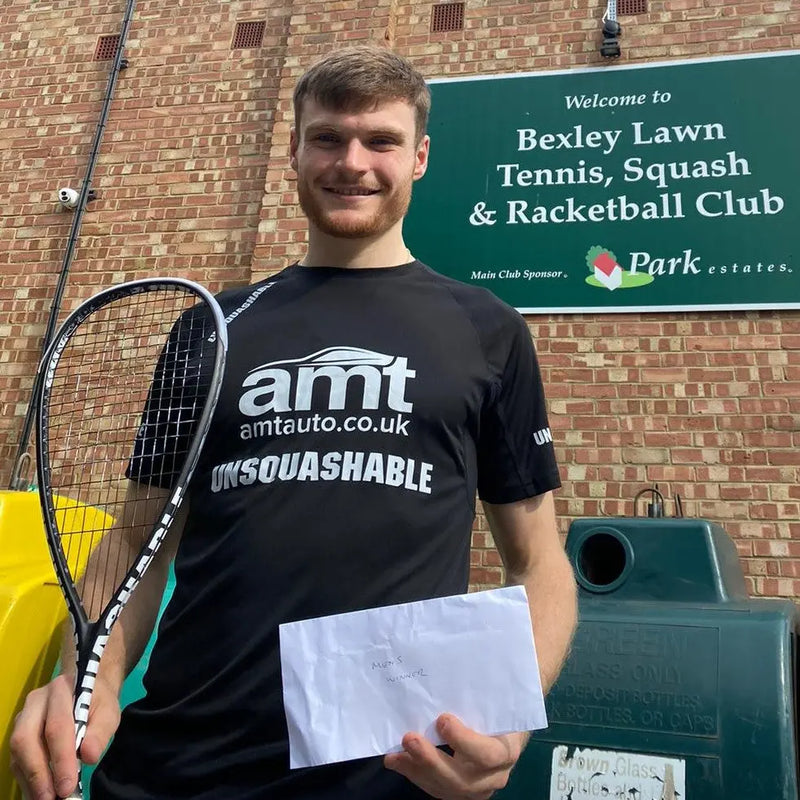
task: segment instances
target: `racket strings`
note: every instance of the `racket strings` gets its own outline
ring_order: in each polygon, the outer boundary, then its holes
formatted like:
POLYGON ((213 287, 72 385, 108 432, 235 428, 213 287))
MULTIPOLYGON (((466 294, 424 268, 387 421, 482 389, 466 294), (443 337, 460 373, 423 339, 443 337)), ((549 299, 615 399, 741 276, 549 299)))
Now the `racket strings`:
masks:
POLYGON ((214 347, 207 341, 214 329, 210 316, 197 304, 197 297, 180 287, 167 287, 131 295, 101 307, 83 320, 66 343, 54 372, 48 400, 47 431, 51 488, 61 548, 89 620, 96 619, 146 542, 153 525, 153 505, 165 496, 183 464, 208 393, 214 359, 214 347), (92 581, 78 582, 91 553, 104 541, 92 568, 92 581), (139 485, 134 499, 129 489, 131 479, 139 485))

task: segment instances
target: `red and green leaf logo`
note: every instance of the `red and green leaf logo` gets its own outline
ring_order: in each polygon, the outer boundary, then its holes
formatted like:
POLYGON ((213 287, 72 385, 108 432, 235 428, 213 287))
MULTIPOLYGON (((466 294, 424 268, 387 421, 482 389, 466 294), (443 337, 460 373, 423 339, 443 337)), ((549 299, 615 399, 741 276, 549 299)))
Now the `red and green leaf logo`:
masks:
POLYGON ((645 273, 634 273, 624 270, 617 260, 616 255, 610 250, 599 245, 595 245, 588 250, 586 257, 586 261, 590 274, 586 279, 587 284, 612 291, 619 288, 635 288, 649 284, 654 280, 653 276, 645 273))
POLYGON ((621 266, 617 263, 615 253, 596 244, 587 252, 586 260, 590 270, 593 274, 595 268, 600 269, 605 275, 610 275, 615 267, 621 266))

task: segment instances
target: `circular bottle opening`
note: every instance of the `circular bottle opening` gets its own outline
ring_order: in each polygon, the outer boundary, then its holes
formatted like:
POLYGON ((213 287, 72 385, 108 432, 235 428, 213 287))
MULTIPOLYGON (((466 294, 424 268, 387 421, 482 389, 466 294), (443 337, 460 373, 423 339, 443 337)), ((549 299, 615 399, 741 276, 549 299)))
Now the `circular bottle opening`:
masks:
POLYGON ((620 585, 627 575, 632 565, 632 549, 627 539, 618 534, 607 532, 597 532, 591 534, 581 543, 576 561, 579 582, 588 590, 596 592, 608 592, 620 585))

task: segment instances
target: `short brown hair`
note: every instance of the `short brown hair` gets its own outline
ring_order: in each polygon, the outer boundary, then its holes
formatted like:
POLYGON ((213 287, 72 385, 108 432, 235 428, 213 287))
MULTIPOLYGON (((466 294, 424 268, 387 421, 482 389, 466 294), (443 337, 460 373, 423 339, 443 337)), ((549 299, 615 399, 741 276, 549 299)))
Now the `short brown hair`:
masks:
POLYGON ((415 109, 417 143, 424 137, 431 103, 430 92, 421 74, 405 59, 385 48, 372 45, 359 45, 332 51, 314 64, 301 76, 294 90, 293 98, 295 125, 299 128, 303 104, 309 97, 331 110, 357 112, 372 108, 385 101, 404 100, 415 109))

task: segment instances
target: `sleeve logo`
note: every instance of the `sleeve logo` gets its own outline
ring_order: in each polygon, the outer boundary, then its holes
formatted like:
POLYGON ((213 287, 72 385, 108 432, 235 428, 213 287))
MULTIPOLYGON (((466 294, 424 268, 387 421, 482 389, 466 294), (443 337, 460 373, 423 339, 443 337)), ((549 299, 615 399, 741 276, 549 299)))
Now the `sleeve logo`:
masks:
POLYGON ((547 427, 536 431, 533 435, 534 441, 540 446, 553 441, 550 429, 547 427))

